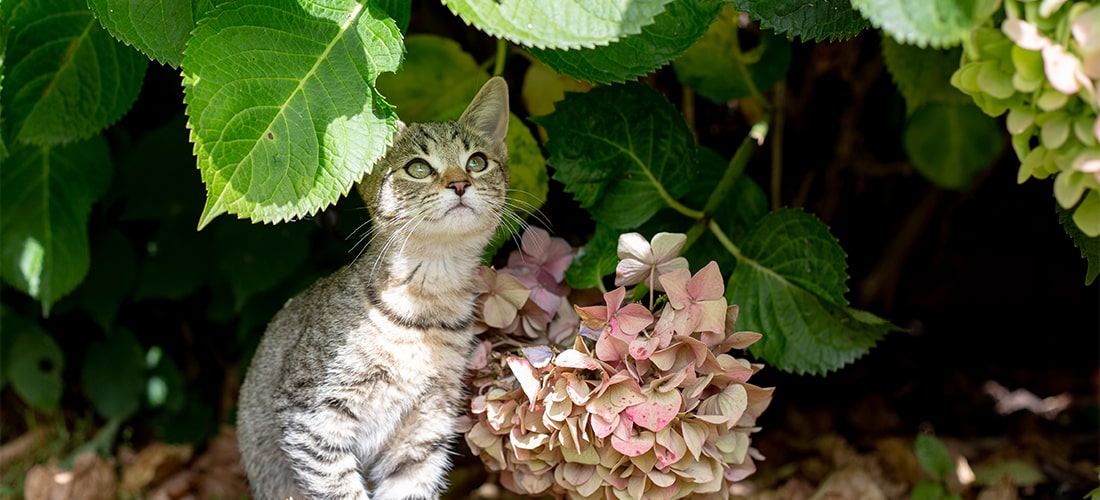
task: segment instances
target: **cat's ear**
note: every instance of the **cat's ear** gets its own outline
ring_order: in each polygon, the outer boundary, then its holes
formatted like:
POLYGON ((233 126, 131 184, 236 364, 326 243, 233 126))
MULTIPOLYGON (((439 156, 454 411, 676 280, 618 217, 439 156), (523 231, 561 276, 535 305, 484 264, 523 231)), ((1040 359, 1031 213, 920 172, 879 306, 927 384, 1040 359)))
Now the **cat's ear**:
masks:
POLYGON ((459 119, 459 123, 470 127, 490 140, 498 154, 506 157, 506 144, 505 140, 509 119, 508 89, 506 81, 502 77, 497 76, 488 80, 483 86, 459 119))

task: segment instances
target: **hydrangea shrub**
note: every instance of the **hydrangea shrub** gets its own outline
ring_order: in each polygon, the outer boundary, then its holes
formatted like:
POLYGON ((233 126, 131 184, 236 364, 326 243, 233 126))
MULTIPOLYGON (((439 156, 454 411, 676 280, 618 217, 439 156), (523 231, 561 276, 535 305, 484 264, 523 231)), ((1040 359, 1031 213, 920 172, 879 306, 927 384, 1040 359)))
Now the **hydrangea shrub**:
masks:
POLYGON ((752 447, 750 435, 759 430, 755 422, 771 401, 773 388, 761 388, 747 382, 762 366, 728 354, 731 349, 744 349, 762 335, 735 329, 739 306, 726 304, 723 276, 713 261, 692 275, 684 258, 677 256, 686 238, 681 234, 658 233, 651 243, 635 232, 620 236, 615 289, 603 294, 601 303, 585 307, 570 305, 562 274, 573 256, 567 244, 539 229, 529 229, 504 270, 482 269, 481 321, 485 339, 473 362, 475 388, 466 435, 467 443, 508 490, 523 494, 552 494, 574 498, 728 498, 730 485, 755 472, 754 461, 764 458, 752 447), (627 297, 647 299, 648 307, 627 297))

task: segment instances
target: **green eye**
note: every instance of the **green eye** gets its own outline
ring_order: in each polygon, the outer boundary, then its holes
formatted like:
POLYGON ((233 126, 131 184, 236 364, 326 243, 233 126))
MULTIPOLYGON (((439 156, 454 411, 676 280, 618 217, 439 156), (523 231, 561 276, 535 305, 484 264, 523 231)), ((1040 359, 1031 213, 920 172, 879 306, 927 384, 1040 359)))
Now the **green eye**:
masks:
POLYGON ((488 162, 485 156, 481 153, 476 153, 468 159, 466 167, 469 172, 480 172, 485 170, 488 166, 488 162))
POLYGON ((422 179, 426 178, 432 174, 433 170, 427 163, 422 160, 417 159, 409 162, 404 169, 408 175, 415 179, 422 179))

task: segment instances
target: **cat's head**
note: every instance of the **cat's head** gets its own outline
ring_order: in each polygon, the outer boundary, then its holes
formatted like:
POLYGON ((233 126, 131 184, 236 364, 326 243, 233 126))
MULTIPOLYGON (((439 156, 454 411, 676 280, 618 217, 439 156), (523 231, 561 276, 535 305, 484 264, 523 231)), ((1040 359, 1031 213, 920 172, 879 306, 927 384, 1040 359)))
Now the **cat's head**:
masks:
POLYGON ((394 230, 432 237, 491 235, 499 223, 503 213, 509 178, 505 138, 509 117, 507 84, 502 78, 494 77, 485 84, 458 120, 453 122, 401 124, 393 144, 376 166, 373 173, 365 177, 358 188, 372 216, 372 224, 394 230))

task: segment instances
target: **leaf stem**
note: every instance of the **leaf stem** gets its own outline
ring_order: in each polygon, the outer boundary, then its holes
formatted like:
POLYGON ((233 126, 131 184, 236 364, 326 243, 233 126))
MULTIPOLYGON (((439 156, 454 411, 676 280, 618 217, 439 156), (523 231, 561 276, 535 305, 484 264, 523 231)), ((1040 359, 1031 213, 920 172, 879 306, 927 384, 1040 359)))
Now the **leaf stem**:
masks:
POLYGON ((774 110, 775 133, 772 138, 771 145, 771 210, 777 210, 781 205, 782 155, 782 140, 785 121, 784 112, 786 85, 785 81, 781 80, 775 85, 774 99, 775 111, 774 110))
POLYGON ((507 43, 507 41, 502 38, 497 38, 497 47, 495 60, 493 70, 493 76, 501 76, 503 73, 509 49, 507 43))
POLYGON ((731 254, 740 259, 741 255, 739 250, 712 219, 712 214, 727 200, 732 189, 745 170, 748 162, 757 145, 761 143, 767 134, 769 125, 767 121, 762 121, 753 125, 748 135, 744 138, 728 164, 723 176, 709 196, 700 217, 695 217, 696 221, 687 233, 687 240, 683 248, 685 250, 689 247, 708 229, 715 234, 731 254))
POLYGON ((724 248, 740 262, 744 261, 745 257, 740 250, 730 239, 721 228, 716 221, 710 220, 708 224, 708 228, 724 248))

